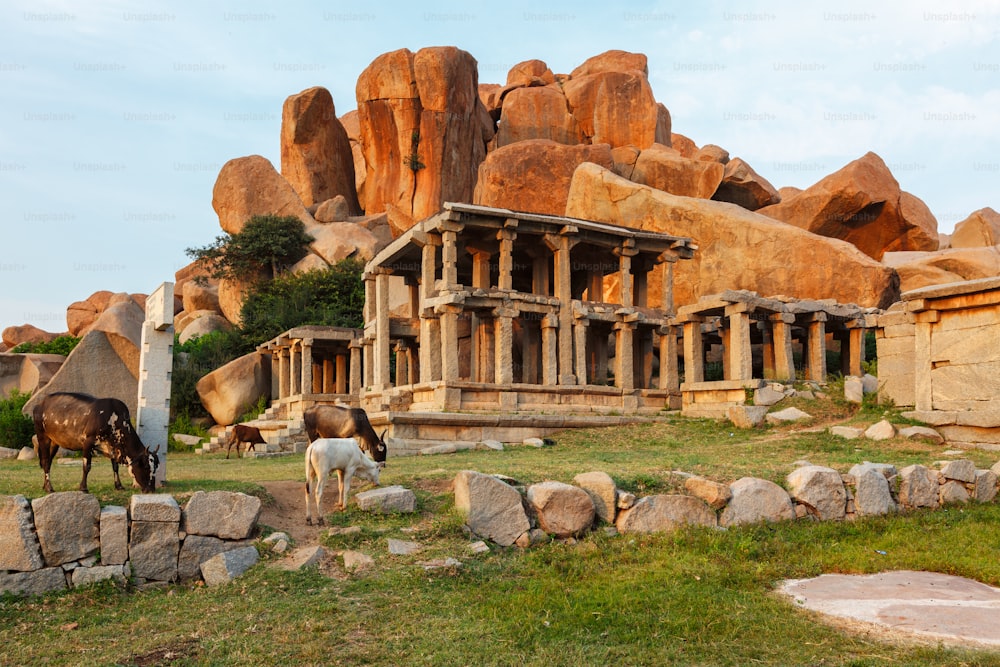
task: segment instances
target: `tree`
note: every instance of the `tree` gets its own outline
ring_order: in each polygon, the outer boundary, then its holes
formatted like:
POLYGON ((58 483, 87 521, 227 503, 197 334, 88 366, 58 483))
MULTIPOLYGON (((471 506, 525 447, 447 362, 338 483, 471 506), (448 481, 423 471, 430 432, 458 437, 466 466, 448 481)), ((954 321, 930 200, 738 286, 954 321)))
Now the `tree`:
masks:
POLYGON ((185 251, 188 256, 205 263, 214 278, 255 281, 261 278, 274 278, 284 273, 307 254, 306 246, 314 240, 305 230, 304 222, 293 216, 255 215, 248 220, 240 232, 216 237, 215 242, 200 248, 189 248, 185 251))

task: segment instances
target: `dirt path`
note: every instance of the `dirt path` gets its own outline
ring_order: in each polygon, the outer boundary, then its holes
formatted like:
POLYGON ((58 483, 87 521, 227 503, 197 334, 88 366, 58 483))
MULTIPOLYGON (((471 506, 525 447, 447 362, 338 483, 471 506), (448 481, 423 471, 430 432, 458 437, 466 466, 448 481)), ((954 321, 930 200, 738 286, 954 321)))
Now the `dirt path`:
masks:
MULTIPOLYGON (((284 532, 290 536, 297 547, 309 546, 318 544, 320 535, 328 528, 314 525, 310 526, 305 524, 305 501, 304 482, 299 480, 266 482, 262 484, 275 501, 263 506, 259 523, 270 527, 275 530, 284 532)), ((336 478, 334 478, 334 495, 336 492, 336 478)))

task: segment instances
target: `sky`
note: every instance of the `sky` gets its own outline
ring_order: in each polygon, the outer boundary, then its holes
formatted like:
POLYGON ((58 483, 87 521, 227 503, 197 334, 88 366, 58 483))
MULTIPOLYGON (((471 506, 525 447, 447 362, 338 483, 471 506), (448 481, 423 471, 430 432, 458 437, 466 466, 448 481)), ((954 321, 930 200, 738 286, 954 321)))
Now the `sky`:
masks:
POLYGON ((1000 207, 1000 0, 837 2, 575 2, 432 3, 329 0, 268 2, 7 0, 0 5, 0 329, 28 323, 54 333, 66 331, 66 307, 99 291, 150 293, 191 261, 185 249, 207 245, 222 233, 211 204, 213 186, 223 164, 232 158, 260 154, 280 169, 280 125, 283 100, 309 87, 322 86, 331 91, 338 116, 356 108, 356 79, 378 55, 402 48, 455 45, 477 58, 480 83, 504 83, 509 69, 523 60, 542 59, 555 73, 568 73, 589 57, 615 48, 647 55, 652 92, 672 113, 673 130, 701 144, 716 144, 744 160, 774 185, 805 188, 871 150, 881 156, 903 188, 928 204, 944 234, 980 207, 1000 207))

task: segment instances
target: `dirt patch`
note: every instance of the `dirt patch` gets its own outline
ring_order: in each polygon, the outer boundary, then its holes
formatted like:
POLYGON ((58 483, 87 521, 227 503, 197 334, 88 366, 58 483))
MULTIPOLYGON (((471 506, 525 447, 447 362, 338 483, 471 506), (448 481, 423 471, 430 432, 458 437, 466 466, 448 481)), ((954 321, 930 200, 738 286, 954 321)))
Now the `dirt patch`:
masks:
MULTIPOLYGON (((324 526, 308 526, 305 521, 305 497, 304 482, 299 480, 266 482, 262 484, 273 500, 263 506, 259 523, 278 531, 285 532, 293 540, 296 547, 303 547, 319 544, 321 535, 328 529, 324 526)), ((336 479, 334 479, 334 495, 336 495, 336 479)), ((329 500, 324 496, 324 501, 329 500)))

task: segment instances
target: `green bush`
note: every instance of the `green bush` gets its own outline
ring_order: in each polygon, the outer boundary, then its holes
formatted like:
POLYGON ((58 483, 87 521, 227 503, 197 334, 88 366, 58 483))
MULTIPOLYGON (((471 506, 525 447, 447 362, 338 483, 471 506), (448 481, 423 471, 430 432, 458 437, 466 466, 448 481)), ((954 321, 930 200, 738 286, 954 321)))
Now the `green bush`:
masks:
POLYGON ((301 220, 293 216, 257 215, 247 220, 242 230, 235 234, 227 234, 217 237, 213 243, 200 248, 187 248, 186 253, 194 259, 205 262, 214 277, 241 280, 256 280, 262 277, 271 278, 277 277, 306 255, 308 244, 314 240, 306 231, 301 220))
POLYGON ((261 284, 247 295, 241 310, 242 335, 256 345, 266 341, 291 328, 304 325, 325 325, 357 328, 363 326, 364 288, 362 280, 363 265, 359 260, 347 259, 327 269, 285 276, 261 284))
POLYGON ((10 351, 13 353, 57 354, 67 356, 76 346, 80 342, 81 338, 70 335, 63 335, 57 337, 51 341, 47 342, 32 343, 28 342, 19 344, 10 351))
POLYGON ((214 332, 201 336, 195 337, 182 344, 175 338, 171 387, 171 419, 181 418, 192 419, 209 415, 202 405, 195 388, 198 381, 208 373, 243 355, 253 351, 254 347, 247 342, 238 330, 227 330, 214 332))
POLYGON ((30 393, 23 393, 14 388, 8 398, 0 400, 0 446, 16 449, 32 446, 32 437, 34 433, 33 420, 22 413, 22 409, 30 397, 30 393))

